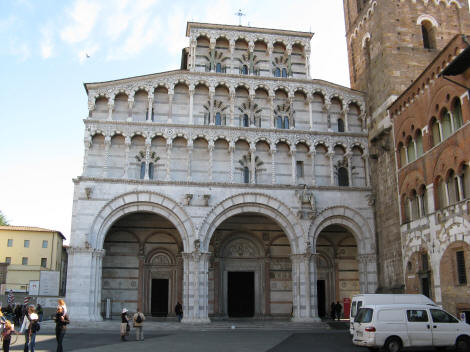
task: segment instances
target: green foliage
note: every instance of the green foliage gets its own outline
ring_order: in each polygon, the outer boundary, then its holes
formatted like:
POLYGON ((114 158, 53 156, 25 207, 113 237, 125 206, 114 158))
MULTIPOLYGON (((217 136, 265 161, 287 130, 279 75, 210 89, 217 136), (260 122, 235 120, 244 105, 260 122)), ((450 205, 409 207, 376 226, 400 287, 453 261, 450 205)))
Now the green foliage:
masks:
POLYGON ((5 215, 4 215, 1 210, 0 213, 0 226, 9 226, 9 224, 8 220, 7 220, 5 215))

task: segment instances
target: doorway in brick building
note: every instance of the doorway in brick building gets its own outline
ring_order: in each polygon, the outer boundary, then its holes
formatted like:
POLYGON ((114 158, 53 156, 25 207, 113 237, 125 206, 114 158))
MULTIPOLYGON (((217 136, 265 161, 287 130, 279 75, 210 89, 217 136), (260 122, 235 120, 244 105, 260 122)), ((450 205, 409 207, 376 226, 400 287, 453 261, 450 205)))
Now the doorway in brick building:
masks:
POLYGON ((151 312, 152 316, 162 317, 166 317, 168 314, 168 299, 169 279, 152 279, 151 304, 151 312))
POLYGON ((228 313, 229 317, 253 317, 255 309, 255 297, 254 276, 254 272, 228 272, 228 313))

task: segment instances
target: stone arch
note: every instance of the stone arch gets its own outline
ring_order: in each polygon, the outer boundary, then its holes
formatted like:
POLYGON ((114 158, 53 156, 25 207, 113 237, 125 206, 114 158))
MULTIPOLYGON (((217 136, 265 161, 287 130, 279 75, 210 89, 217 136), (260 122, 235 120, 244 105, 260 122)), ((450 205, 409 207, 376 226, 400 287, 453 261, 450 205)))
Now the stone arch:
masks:
POLYGON ((163 248, 156 248, 151 251, 145 256, 145 263, 147 264, 151 264, 153 258, 160 255, 168 259, 168 263, 166 264, 172 265, 176 264, 176 259, 173 254, 169 251, 163 248))
POLYGON ((206 216, 199 231, 199 237, 201 241, 201 251, 208 251, 210 241, 214 232, 223 221, 235 215, 249 212, 261 214, 270 218, 274 221, 283 229, 290 243, 292 254, 299 253, 301 244, 299 240, 304 236, 304 229, 296 222, 291 222, 290 219, 296 219, 296 215, 291 210, 291 208, 276 198, 264 194, 256 193, 242 193, 228 198, 213 207, 211 211, 206 216))
POLYGON ((255 256, 264 256, 264 247, 262 243, 254 236, 248 231, 235 231, 230 234, 221 245, 219 249, 218 256, 221 257, 225 257, 226 252, 230 245, 231 245, 235 242, 242 240, 251 243, 257 252, 255 256))
POLYGON ((424 15, 419 16, 416 22, 417 25, 421 25, 423 21, 429 21, 434 27, 438 27, 439 25, 436 19, 432 16, 427 14, 422 14, 424 15))
POLYGON ((357 243, 358 255, 375 253, 375 245, 374 232, 367 220, 357 211, 348 207, 340 206, 334 206, 326 209, 319 214, 311 224, 308 233, 309 242, 312 244, 312 248, 316 248, 316 243, 319 236, 323 229, 330 225, 339 225, 345 227, 354 237, 357 243))
POLYGON ((195 232, 194 226, 190 217, 178 203, 166 196, 158 193, 150 192, 132 192, 125 193, 111 200, 99 211, 92 224, 88 238, 89 243, 95 248, 102 249, 105 237, 108 231, 116 220, 125 215, 136 212, 148 212, 163 216, 167 219, 174 225, 181 237, 185 251, 192 251, 192 245, 190 238, 191 234, 195 232))

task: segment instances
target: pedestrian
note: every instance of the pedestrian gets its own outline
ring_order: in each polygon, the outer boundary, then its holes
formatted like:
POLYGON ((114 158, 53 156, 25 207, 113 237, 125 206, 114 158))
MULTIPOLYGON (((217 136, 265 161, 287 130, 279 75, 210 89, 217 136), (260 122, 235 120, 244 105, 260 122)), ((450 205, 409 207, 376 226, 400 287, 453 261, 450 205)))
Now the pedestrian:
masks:
POLYGON ((330 306, 330 316, 332 320, 335 320, 336 310, 336 306, 334 302, 332 302, 330 306))
POLYGON ((2 338, 3 342, 3 352, 9 352, 11 339, 11 334, 15 333, 16 334, 15 330, 14 330, 10 321, 6 320, 4 327, 1 333, 2 338))
POLYGON ((175 313, 177 317, 179 323, 180 322, 181 322, 183 315, 183 311, 182 306, 179 301, 178 301, 175 307, 175 313))
POLYGON ((63 299, 59 299, 58 302, 58 307, 62 307, 63 311, 63 315, 67 315, 67 308, 64 300, 63 299))
POLYGON ((18 304, 17 304, 14 311, 15 317, 15 322, 18 326, 19 325, 21 320, 22 314, 22 309, 20 305, 18 304))
POLYGON ((39 318, 35 311, 34 305, 28 306, 27 312, 24 317, 22 325, 19 333, 24 333, 25 337, 24 352, 28 352, 28 350, 34 352, 36 334, 38 330, 37 329, 38 320, 39 318))
POLYGON ((126 338, 124 337, 128 336, 130 329, 129 323, 129 319, 127 314, 128 310, 127 308, 123 308, 121 315, 120 335, 122 341, 126 341, 126 338))
POLYGON ((36 311, 37 315, 38 313, 39 321, 42 322, 43 318, 43 309, 41 305, 39 304, 37 304, 36 311))
POLYGON ((342 310, 342 306, 339 302, 338 300, 335 306, 335 311, 337 320, 340 320, 342 310))
POLYGON ((145 315, 140 311, 140 307, 137 307, 137 312, 134 314, 133 319, 133 325, 136 330, 136 341, 143 341, 144 339, 143 330, 143 326, 145 318, 145 315))
POLYGON ((63 340, 66 332, 67 326, 70 322, 68 315, 64 313, 64 309, 62 307, 58 307, 54 318, 56 325, 55 331, 56 335, 57 347, 57 352, 63 352, 63 340))

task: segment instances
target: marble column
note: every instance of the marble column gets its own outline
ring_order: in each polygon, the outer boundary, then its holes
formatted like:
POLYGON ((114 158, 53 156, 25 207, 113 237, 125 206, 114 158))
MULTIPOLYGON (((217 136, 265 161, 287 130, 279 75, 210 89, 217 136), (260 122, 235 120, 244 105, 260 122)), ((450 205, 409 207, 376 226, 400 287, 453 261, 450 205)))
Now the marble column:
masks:
POLYGON ((274 115, 274 97, 275 99, 274 92, 273 94, 270 90, 268 99, 270 118, 270 124, 272 128, 276 128, 276 123, 274 115))
POLYGON ((255 184, 256 182, 256 165, 255 160, 256 154, 255 156, 256 148, 254 144, 251 144, 250 147, 249 151, 250 153, 250 182, 251 184, 255 184))
POLYGON ((310 151, 311 160, 312 166, 312 186, 315 186, 316 184, 316 173, 315 175, 316 169, 315 165, 316 159, 316 151, 314 146, 312 146, 313 150, 310 151))
POLYGON ((173 115, 172 110, 173 100, 174 94, 173 90, 169 90, 168 93, 169 104, 168 115, 168 122, 170 125, 173 121, 172 120, 173 115))
POLYGON ((209 90, 209 119, 208 123, 209 125, 213 125, 215 124, 214 107, 215 87, 210 87, 209 90))
POLYGON ((347 160, 348 181, 348 185, 351 187, 353 186, 352 171, 352 164, 351 166, 352 158, 352 154, 351 152, 347 152, 345 155, 345 156, 347 160))
POLYGON ((149 180, 149 164, 150 154, 151 140, 148 136, 145 141, 145 174, 144 178, 145 180, 149 180))
POLYGON ((108 105, 108 121, 111 121, 112 119, 114 104, 114 100, 109 100, 108 105))
POLYGON ((172 146, 172 142, 173 141, 169 140, 167 142, 167 154, 166 173, 166 181, 170 181, 171 180, 171 176, 170 171, 171 173, 170 166, 171 160, 172 146))
POLYGON ((215 141, 211 140, 208 145, 209 157, 209 163, 208 174, 209 182, 212 182, 213 180, 213 158, 214 142, 215 141))
POLYGON ((129 178, 129 167, 130 161, 129 156, 130 152, 131 140, 129 136, 126 136, 125 139, 125 162, 124 177, 125 179, 129 178))
POLYGON ((187 180, 189 183, 192 179, 191 171, 192 163, 193 142, 192 140, 191 140, 189 141, 188 142, 187 151, 188 155, 187 164, 187 180))
POLYGON ((313 120, 312 107, 313 97, 310 92, 309 94, 308 92, 307 99, 308 103, 309 119, 310 130, 313 130, 313 120))
POLYGON ((330 177, 330 185, 334 185, 335 184, 334 173, 334 169, 333 162, 334 152, 329 152, 328 151, 327 156, 329 159, 330 177))
POLYGON ((348 109, 344 109, 343 112, 344 119, 345 125, 345 132, 349 132, 350 131, 349 126, 348 109))
POLYGON ((148 97, 148 103, 147 118, 147 122, 152 122, 152 118, 153 104, 154 98, 153 94, 149 94, 148 97))
POLYGON ((233 74, 234 72, 234 58, 235 42, 232 38, 229 43, 230 55, 230 72, 227 73, 233 74))
POLYGON ((229 144, 230 162, 230 182, 233 183, 234 181, 234 155, 235 145, 233 141, 232 140, 229 144))
POLYGON ((269 73, 268 76, 272 77, 273 75, 273 68, 272 64, 273 60, 273 43, 271 42, 269 42, 267 46, 268 52, 268 69, 269 73))
POLYGON ((296 150, 295 146, 292 146, 290 150, 291 158, 291 164, 292 174, 291 172, 292 178, 291 182, 293 186, 294 185, 297 184, 296 165, 296 150))
POLYGON ((88 134, 84 139, 84 149, 83 168, 83 175, 87 175, 87 165, 89 150, 92 144, 92 140, 90 136, 88 134))
POLYGON ((189 124, 192 125, 194 124, 193 110, 194 108, 194 93, 195 89, 194 85, 191 84, 189 87, 189 124))
POLYGON ((102 177, 107 177, 108 175, 108 170, 109 156, 109 152, 111 144, 111 137, 109 136, 105 136, 104 143, 104 159, 102 173, 102 177))
POLYGON ((369 162, 369 155, 366 153, 365 152, 362 156, 362 157, 364 161, 364 171, 366 179, 365 181, 367 187, 370 186, 370 179, 369 162))
POLYGON ((277 152, 276 145, 272 144, 270 147, 271 161, 271 165, 272 183, 273 185, 276 184, 276 164, 275 160, 276 152, 277 152))
POLYGON ((229 92, 230 108, 230 126, 235 126, 235 120, 234 116, 235 112, 235 90, 231 87, 229 92))
POLYGON ((134 97, 129 97, 128 100, 128 114, 127 121, 132 121, 133 117, 133 111, 134 101, 134 97))

